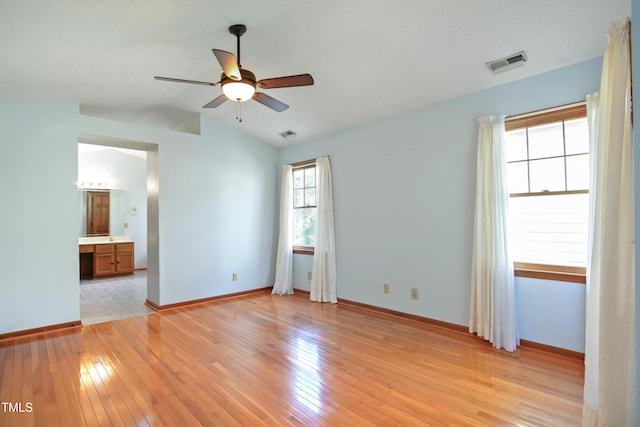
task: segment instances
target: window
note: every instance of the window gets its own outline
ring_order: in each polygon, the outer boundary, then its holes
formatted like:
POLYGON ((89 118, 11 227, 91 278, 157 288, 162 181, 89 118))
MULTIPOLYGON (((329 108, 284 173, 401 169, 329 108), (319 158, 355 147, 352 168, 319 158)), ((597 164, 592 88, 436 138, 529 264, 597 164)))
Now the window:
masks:
POLYGON ((293 198, 294 238, 294 245, 293 249, 295 253, 302 253, 313 254, 316 240, 316 173, 315 160, 310 160, 293 165, 292 171, 293 177, 293 198))
POLYGON ((587 253, 589 199, 589 139, 585 104, 579 104, 508 119, 505 124, 506 138, 507 177, 510 195, 510 217, 514 238, 512 244, 517 275, 580 282, 584 282, 587 253))

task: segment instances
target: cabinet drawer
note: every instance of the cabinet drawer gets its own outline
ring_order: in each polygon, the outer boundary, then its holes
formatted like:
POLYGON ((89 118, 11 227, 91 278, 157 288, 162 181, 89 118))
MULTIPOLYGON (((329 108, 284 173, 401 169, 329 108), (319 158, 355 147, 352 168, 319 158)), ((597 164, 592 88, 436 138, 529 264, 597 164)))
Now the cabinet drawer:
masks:
POLYGON ((115 245, 113 244, 98 244, 96 245, 95 246, 95 253, 114 253, 115 251, 115 245))
POLYGON ((116 246, 116 251, 119 252, 133 252, 134 250, 134 243, 118 243, 116 246))
POLYGON ((94 251, 94 245, 79 245, 79 253, 93 253, 94 251))

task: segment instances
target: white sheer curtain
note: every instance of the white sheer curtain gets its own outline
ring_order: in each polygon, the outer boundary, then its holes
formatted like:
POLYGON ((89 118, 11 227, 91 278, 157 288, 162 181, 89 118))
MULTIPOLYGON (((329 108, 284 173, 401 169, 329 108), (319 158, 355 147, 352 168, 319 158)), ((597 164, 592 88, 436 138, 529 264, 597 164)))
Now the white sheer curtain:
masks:
POLYGON ((310 297, 310 301, 337 303, 335 239, 331 171, 328 157, 316 158, 316 171, 317 233, 313 264, 310 297))
MULTIPOLYGON (((609 44, 604 59, 601 81, 599 109, 590 111, 598 120, 590 124, 594 140, 595 166, 592 172, 592 212, 591 255, 588 271, 587 290, 584 399, 583 410, 583 426, 637 426, 637 393, 636 384, 634 227, 633 140, 631 118, 631 103, 629 35, 629 20, 611 24, 609 31, 609 44)), ((587 107, 592 109, 597 106, 593 97, 587 107)))
POLYGON ((508 191, 506 183, 506 163, 504 153, 504 116, 484 116, 479 119, 478 153, 477 164, 476 201, 475 211, 469 331, 483 337, 499 349, 503 348, 508 351, 514 351, 519 342, 515 308, 514 269, 508 248, 508 191))
POLYGON ((292 264, 293 234, 292 177, 292 165, 284 165, 282 169, 281 201, 280 206, 280 222, 275 281, 273 288, 272 293, 282 295, 294 293, 293 288, 293 271, 292 264))

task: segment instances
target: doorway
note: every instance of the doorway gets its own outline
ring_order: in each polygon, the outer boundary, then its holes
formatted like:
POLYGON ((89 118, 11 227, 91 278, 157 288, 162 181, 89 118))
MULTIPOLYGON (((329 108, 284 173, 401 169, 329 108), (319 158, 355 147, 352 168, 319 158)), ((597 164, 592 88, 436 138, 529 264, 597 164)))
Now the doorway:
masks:
MULTIPOLYGON (((81 134, 78 146, 78 182, 87 187, 91 184, 100 186, 102 191, 106 188, 123 195, 123 203, 112 204, 109 214, 110 229, 106 230, 101 229, 99 234, 116 241, 130 241, 134 243, 135 251, 135 270, 133 275, 118 277, 109 277, 91 280, 79 280, 80 290, 80 312, 82 324, 90 324, 147 314, 154 312, 146 306, 149 284, 149 276, 157 278, 157 273, 148 274, 149 262, 148 226, 150 199, 157 201, 157 197, 149 197, 149 183, 154 182, 153 171, 150 178, 148 165, 149 161, 148 151, 157 153, 157 145, 81 134)), ((151 162, 157 161, 157 155, 152 157, 151 162)), ((157 186, 152 186, 153 192, 157 186)))

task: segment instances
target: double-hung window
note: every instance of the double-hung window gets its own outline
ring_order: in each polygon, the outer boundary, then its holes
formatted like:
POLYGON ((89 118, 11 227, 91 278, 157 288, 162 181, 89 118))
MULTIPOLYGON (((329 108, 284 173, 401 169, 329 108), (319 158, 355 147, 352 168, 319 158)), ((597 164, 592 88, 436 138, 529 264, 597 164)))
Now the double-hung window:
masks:
POLYGON ((510 195, 510 220, 513 230, 511 245, 514 257, 516 275, 579 282, 584 282, 587 253, 589 198, 589 139, 585 104, 578 104, 507 119, 505 123, 506 139, 507 177, 510 195))
POLYGON ((293 205, 294 233, 294 243, 293 252, 300 253, 313 254, 316 242, 316 224, 317 220, 316 197, 316 172, 315 159, 298 163, 292 165, 293 191, 292 201, 293 205))

